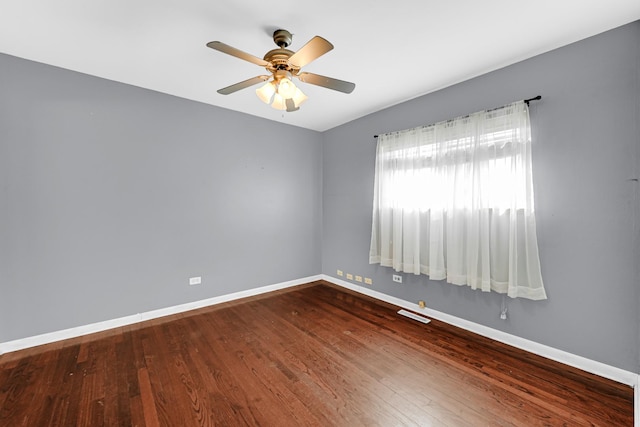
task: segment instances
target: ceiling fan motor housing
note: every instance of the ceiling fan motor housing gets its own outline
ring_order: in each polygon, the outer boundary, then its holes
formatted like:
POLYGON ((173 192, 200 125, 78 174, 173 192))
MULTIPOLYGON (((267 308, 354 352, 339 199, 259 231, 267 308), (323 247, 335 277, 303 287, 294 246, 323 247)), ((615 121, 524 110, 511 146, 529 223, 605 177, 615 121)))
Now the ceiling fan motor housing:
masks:
POLYGON ((274 49, 266 53, 264 57, 264 60, 270 63, 270 67, 267 67, 268 70, 285 70, 296 74, 299 69, 289 62, 289 58, 295 53, 287 49, 280 48, 282 49, 274 49))

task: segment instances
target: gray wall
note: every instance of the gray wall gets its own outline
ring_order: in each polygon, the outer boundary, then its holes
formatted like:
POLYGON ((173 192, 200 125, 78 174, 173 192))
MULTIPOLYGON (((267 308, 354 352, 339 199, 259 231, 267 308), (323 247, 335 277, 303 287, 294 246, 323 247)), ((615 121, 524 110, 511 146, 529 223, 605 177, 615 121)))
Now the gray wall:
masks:
POLYGON ((0 54, 0 342, 8 341, 309 276, 321 273, 321 134, 178 98, 0 54), (188 277, 202 275, 203 285, 189 287, 188 277))
POLYGON ((336 277, 336 269, 373 278, 373 289, 409 301, 426 300, 428 307, 512 334, 627 370, 638 372, 640 340, 639 319, 640 252, 638 244, 640 220, 638 202, 638 174, 640 135, 640 21, 379 112, 324 133, 323 188, 323 273, 336 277), (534 187, 542 273, 549 299, 542 302, 508 299, 509 318, 506 322, 499 319, 501 296, 428 280, 426 276, 405 275, 401 286, 391 281, 392 269, 368 264, 373 188, 375 148, 374 134, 423 125, 538 95, 543 95, 543 100, 532 104, 534 187))

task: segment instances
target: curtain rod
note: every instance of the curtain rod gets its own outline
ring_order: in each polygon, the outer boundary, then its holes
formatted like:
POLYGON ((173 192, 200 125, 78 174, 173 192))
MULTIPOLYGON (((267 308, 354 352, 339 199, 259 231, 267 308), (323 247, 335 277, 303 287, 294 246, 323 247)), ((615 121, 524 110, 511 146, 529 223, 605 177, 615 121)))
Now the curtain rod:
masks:
POLYGON ((539 95, 534 97, 532 98, 526 99, 525 98, 524 103, 526 103, 528 107, 530 101, 535 101, 540 100, 543 98, 539 95))
MULTIPOLYGON (((523 100, 523 102, 527 104, 528 107, 531 101, 535 101, 540 100, 542 99, 541 95, 540 95, 527 99, 523 100)), ((374 135, 374 138, 378 138, 379 135, 374 135)), ((500 108, 502 107, 497 107, 500 108)))

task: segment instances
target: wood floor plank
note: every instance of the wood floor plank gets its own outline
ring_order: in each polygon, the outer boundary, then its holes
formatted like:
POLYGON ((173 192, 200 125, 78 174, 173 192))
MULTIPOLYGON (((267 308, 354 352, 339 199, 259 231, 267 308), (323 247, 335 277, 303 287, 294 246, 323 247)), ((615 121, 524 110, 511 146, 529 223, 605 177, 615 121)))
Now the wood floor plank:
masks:
POLYGON ((266 425, 353 426, 357 425, 476 426, 633 426, 633 389, 434 320, 427 325, 397 315, 397 307, 320 281, 300 286, 39 347, 0 356, 0 426, 165 426, 266 425))
POLYGON ((138 371, 138 380, 140 387, 140 401, 142 408, 143 419, 146 426, 151 427, 158 426, 160 425, 156 408, 151 384, 148 373, 146 368, 140 368, 138 371))

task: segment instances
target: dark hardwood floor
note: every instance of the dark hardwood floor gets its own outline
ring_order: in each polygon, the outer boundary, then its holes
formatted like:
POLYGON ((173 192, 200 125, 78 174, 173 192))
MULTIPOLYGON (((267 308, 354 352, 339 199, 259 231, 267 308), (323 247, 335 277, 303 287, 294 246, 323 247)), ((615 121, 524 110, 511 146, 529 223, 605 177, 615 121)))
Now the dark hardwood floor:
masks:
POLYGON ((0 426, 207 426, 211 425, 312 426, 400 426, 577 426, 588 425, 633 426, 633 389, 433 320, 428 326, 395 314, 398 308, 319 282, 311 284, 0 356, 0 426))

